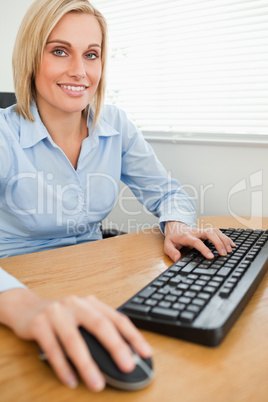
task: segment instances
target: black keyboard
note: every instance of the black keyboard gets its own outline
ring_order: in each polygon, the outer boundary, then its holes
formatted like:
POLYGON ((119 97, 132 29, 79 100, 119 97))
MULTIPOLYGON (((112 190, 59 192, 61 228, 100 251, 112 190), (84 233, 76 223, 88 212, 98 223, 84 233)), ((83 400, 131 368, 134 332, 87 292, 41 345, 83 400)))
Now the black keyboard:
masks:
POLYGON ((248 302, 267 270, 268 264, 268 231, 244 229, 230 229, 221 230, 234 241, 237 247, 225 256, 220 256, 211 242, 204 241, 214 255, 214 260, 207 260, 201 253, 194 249, 190 250, 185 256, 172 265, 120 307, 117 309, 125 314, 140 328, 209 346, 216 346, 222 341, 248 302))

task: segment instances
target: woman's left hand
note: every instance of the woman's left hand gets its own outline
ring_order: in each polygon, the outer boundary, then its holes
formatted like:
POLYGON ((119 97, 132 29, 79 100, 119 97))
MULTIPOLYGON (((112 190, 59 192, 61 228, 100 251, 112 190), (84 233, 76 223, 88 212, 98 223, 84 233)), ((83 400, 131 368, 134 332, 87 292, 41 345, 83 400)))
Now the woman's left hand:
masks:
POLYGON ((224 256, 228 253, 232 251, 232 247, 236 247, 233 241, 216 228, 202 229, 192 228, 185 224, 180 222, 171 221, 166 223, 165 228, 165 232, 164 251, 173 261, 177 261, 181 256, 180 249, 184 246, 193 247, 202 253, 206 258, 210 259, 214 258, 214 256, 202 240, 210 240, 215 246, 220 255, 224 256))

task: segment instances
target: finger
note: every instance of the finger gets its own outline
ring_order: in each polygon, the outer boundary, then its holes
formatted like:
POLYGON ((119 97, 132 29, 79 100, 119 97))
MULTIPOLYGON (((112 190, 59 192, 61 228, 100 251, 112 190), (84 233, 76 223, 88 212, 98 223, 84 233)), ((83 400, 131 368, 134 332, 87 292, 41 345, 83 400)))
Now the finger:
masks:
POLYGON ((226 236, 218 229, 213 229, 215 230, 210 230, 206 231, 207 237, 207 239, 211 241, 215 246, 220 255, 224 256, 228 254, 227 253, 232 251, 232 245, 233 243, 231 239, 226 236))
POLYGON ((214 255, 209 248, 205 245, 203 241, 196 237, 189 237, 189 246, 190 246, 201 252, 202 255, 207 258, 210 259, 214 258, 214 255))
POLYGON ((122 336, 142 357, 146 358, 152 355, 152 350, 150 346, 145 339, 141 333, 135 326, 128 317, 121 313, 115 310, 94 297, 90 296, 88 298, 93 305, 97 306, 99 310, 111 320, 119 332, 122 336))
MULTIPOLYGON (((81 377, 89 389, 93 391, 101 391, 105 386, 105 380, 97 365, 93 359, 87 346, 78 329, 76 319, 78 318, 74 316, 73 310, 75 310, 74 305, 79 306, 79 298, 71 296, 62 301, 62 303, 51 307, 51 319, 55 331, 66 353, 76 368, 81 377), (69 304, 72 304, 72 308, 68 309, 69 304)), ((79 315, 77 310, 76 315, 79 315)))
POLYGON ((167 237, 166 236, 164 243, 164 251, 174 262, 178 261, 181 257, 181 253, 180 252, 177 248, 179 246, 175 246, 175 245, 172 240, 171 240, 167 237))
POLYGON ((92 333, 107 350, 119 368, 123 371, 128 372, 133 370, 135 366, 134 356, 129 346, 125 341, 110 318, 110 317, 102 313, 97 303, 92 302, 92 296, 87 302, 85 300, 81 305, 80 313, 81 313, 80 321, 82 326, 92 333), (90 316, 90 320, 86 319, 90 316))
POLYGON ((231 238, 230 238, 223 233, 219 230, 218 231, 218 235, 222 240, 225 245, 227 252, 232 252, 232 248, 235 247, 236 247, 236 245, 231 238))
POLYGON ((54 332, 52 329, 50 324, 47 319, 40 316, 36 321, 37 323, 36 329, 34 331, 34 337, 37 342, 42 349, 46 357, 55 373, 61 382, 70 388, 74 388, 78 385, 78 381, 76 376, 67 361, 61 347, 58 342, 54 332))

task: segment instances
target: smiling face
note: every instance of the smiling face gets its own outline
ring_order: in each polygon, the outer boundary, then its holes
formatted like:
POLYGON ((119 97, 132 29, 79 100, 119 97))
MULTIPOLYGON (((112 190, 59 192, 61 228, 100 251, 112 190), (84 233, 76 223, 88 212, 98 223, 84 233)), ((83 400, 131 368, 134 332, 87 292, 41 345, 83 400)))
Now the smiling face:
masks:
POLYGON ((41 114, 48 113, 53 114, 61 112, 66 113, 72 113, 81 112, 90 103, 96 92, 102 71, 101 58, 102 33, 97 19, 92 15, 84 13, 77 13, 71 12, 62 17, 50 34, 45 46, 39 70, 35 77, 36 97, 37 105, 41 114))

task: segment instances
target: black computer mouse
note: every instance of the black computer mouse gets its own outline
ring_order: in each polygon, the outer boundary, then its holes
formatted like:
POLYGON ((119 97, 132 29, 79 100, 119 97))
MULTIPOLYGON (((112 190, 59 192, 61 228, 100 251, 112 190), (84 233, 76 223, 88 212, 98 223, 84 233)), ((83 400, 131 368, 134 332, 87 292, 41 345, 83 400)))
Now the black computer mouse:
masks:
MULTIPOLYGON (((151 382, 154 376, 154 372, 151 358, 141 358, 131 347, 136 363, 136 368, 131 372, 127 373, 123 372, 119 369, 106 349, 95 337, 82 327, 78 328, 87 345, 93 358, 104 376, 107 384, 113 387, 124 390, 138 390, 143 388, 151 382)), ((46 357, 40 349, 39 358, 47 362, 46 357)))

